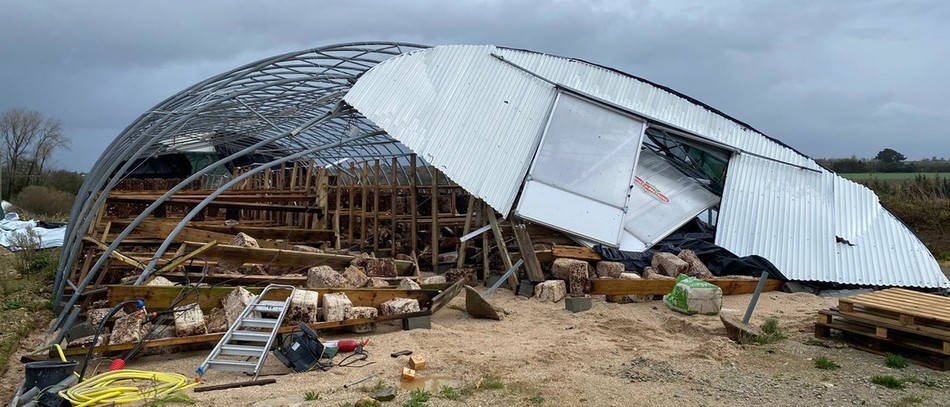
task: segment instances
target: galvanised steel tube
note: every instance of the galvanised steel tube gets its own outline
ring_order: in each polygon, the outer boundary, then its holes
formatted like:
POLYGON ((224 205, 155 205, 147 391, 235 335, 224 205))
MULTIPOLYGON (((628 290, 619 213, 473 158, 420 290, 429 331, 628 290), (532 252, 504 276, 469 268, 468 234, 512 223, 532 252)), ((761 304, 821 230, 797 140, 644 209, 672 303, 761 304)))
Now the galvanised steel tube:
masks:
POLYGON ((156 252, 156 253, 143 272, 135 282, 136 285, 141 284, 150 274, 161 257, 181 231, 185 228, 188 222, 192 219, 211 202, 226 191, 244 180, 258 173, 281 164, 324 150, 337 147, 369 137, 386 133, 382 131, 378 131, 346 139, 338 142, 309 149, 294 154, 265 164, 255 168, 243 174, 224 184, 194 207, 181 221, 165 240, 156 252))
MULTIPOLYGON (((210 172, 234 159, 245 155, 267 144, 288 136, 294 135, 336 115, 340 112, 336 109, 311 120, 291 131, 266 139, 228 156, 206 167, 187 178, 168 191, 151 204, 144 210, 121 232, 90 269, 84 279, 78 285, 75 292, 63 310, 68 309, 77 302, 85 287, 90 284, 111 254, 134 229, 150 214, 173 195, 210 172)), ((61 326, 65 312, 60 314, 56 321, 51 327, 55 330, 61 326)))

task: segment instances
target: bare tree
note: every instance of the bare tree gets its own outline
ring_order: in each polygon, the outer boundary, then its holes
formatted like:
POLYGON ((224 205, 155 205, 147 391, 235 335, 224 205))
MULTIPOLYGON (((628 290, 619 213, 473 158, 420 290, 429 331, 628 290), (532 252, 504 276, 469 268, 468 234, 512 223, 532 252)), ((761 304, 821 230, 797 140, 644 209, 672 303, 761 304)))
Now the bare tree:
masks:
POLYGON ((7 186, 4 190, 11 195, 24 187, 48 171, 47 166, 56 150, 69 148, 69 139, 62 133, 62 123, 57 119, 45 117, 42 113, 36 111, 23 109, 9 109, 0 114, 0 138, 3 144, 0 148, 2 152, 2 163, 7 186))

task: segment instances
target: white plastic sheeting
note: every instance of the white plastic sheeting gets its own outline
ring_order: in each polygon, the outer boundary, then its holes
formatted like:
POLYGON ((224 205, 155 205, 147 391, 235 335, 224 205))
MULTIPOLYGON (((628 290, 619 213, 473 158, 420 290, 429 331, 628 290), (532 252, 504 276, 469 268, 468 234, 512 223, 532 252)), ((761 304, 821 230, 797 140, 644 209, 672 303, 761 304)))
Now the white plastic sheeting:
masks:
POLYGON ((631 192, 620 248, 626 251, 643 251, 668 235, 690 220, 719 203, 719 197, 706 189, 697 180, 685 175, 651 150, 644 150, 641 154, 636 168, 634 185, 631 192))
POLYGON ((11 251, 18 251, 25 248, 16 245, 23 241, 24 237, 31 235, 35 238, 36 248, 45 248, 62 247, 65 236, 65 226, 58 228, 50 229, 39 227, 36 221, 21 221, 16 213, 6 213, 4 219, 0 220, 0 244, 11 251))

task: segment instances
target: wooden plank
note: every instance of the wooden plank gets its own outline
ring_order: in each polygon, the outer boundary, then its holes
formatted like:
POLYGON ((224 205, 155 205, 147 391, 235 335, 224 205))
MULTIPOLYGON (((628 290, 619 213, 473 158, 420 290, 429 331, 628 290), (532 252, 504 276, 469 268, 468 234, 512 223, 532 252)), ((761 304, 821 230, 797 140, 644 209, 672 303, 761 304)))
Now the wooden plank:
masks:
POLYGON ((354 240, 355 204, 355 186, 356 182, 355 175, 356 175, 355 168, 355 164, 350 160, 350 172, 353 176, 349 185, 349 199, 348 203, 349 211, 348 234, 347 248, 349 249, 355 247, 354 240))
MULTIPOLYGON (((676 283, 676 279, 639 279, 635 280, 625 279, 591 279, 591 295, 663 295, 671 292, 676 283)), ((720 287, 725 295, 752 294, 757 284, 757 279, 740 279, 723 278, 704 280, 720 287)), ((776 291, 784 284, 781 280, 768 279, 764 291, 776 291)))
POLYGON ((156 273, 164 273, 173 270, 209 250, 219 243, 216 241, 212 241, 192 251, 180 256, 176 256, 175 260, 165 265, 156 271, 156 273))
POLYGON ((598 261, 602 260, 601 256, 596 252, 590 248, 577 246, 571 246, 555 245, 552 249, 552 253, 555 258, 567 258, 591 261, 598 261))
POLYGON ((335 234, 333 230, 321 229, 317 230, 291 227, 275 227, 243 226, 241 225, 229 226, 223 225, 195 225, 194 228, 204 230, 222 233, 235 234, 242 232, 247 234, 257 239, 286 240, 297 243, 316 243, 334 240, 335 234))
POLYGON ((374 162, 373 199, 373 250, 375 254, 379 249, 379 213, 380 215, 379 206, 379 194, 380 190, 379 186, 380 180, 380 171, 381 171, 379 159, 375 159, 374 162))
POLYGON ((432 299, 431 313, 434 314, 456 297, 462 289, 464 285, 464 279, 460 279, 451 286, 444 290, 432 299))
MULTIPOLYGON (((506 244, 497 220, 495 216, 495 211, 487 204, 483 206, 485 211, 484 214, 492 227, 492 230, 501 259, 506 270, 510 270, 512 267, 512 262, 507 249, 506 244)), ((517 272, 511 274, 508 280, 509 287, 515 292, 517 292, 518 284, 517 272)))
MULTIPOLYGON (((219 305, 221 300, 235 288, 231 287, 200 287, 196 290, 192 287, 170 286, 145 286, 107 285, 108 289, 107 300, 108 306, 113 306, 123 301, 131 299, 143 299, 150 310, 166 310, 184 293, 187 298, 183 301, 194 302, 196 298, 200 308, 204 311, 209 311, 219 305)), ((418 300, 422 309, 429 309, 432 303, 432 299, 438 295, 440 291, 421 289, 417 290, 381 289, 356 289, 315 288, 306 290, 320 293, 322 299, 322 294, 331 293, 345 293, 355 306, 363 306, 376 307, 385 302, 394 298, 409 298, 418 300)), ((288 294, 287 290, 275 290, 268 293, 265 299, 274 300, 285 300, 288 294)), ((246 287, 253 294, 259 294, 263 287, 246 287)))
POLYGON ((431 232, 431 262, 433 270, 435 270, 438 264, 439 246, 440 239, 439 218, 439 208, 438 199, 439 201, 438 184, 439 172, 437 168, 431 165, 429 166, 432 180, 430 195, 431 211, 431 222, 430 226, 431 232))
MULTIPOLYGON (((226 209, 231 208, 245 210, 250 210, 274 212, 286 212, 299 213, 314 212, 321 213, 322 209, 307 205, 284 205, 254 202, 228 201, 213 201, 205 206, 211 208, 219 208, 226 209)), ((155 199, 139 197, 110 197, 108 202, 113 203, 144 204, 151 204, 155 199)), ((202 201, 195 199, 169 199, 163 203, 169 205, 179 205, 189 207, 194 207, 202 201)))
POLYGON ((519 247, 519 251, 524 262, 527 276, 531 282, 541 282, 545 279, 541 265, 536 255, 532 242, 524 224, 512 218, 512 229, 519 247))
POLYGON ((390 255, 394 257, 397 253, 396 227, 397 217, 397 213, 396 209, 397 205, 397 196, 398 174, 397 170, 398 166, 398 158, 394 157, 392 159, 391 166, 390 213, 391 217, 390 226, 391 250, 390 255))
POLYGON ((367 204, 367 193, 368 189, 367 186, 369 178, 369 162, 364 160, 362 167, 360 182, 361 201, 360 212, 360 234, 359 247, 362 252, 365 248, 364 245, 369 243, 367 237, 367 222, 366 222, 368 213, 367 204))
MULTIPOLYGON (((462 233, 463 236, 468 234, 471 230, 472 222, 475 211, 475 207, 476 199, 474 195, 470 195, 468 202, 468 209, 462 233)), ((457 252, 457 257, 456 268, 461 268, 463 267, 466 255, 466 251, 468 240, 460 242, 458 251, 457 252)))
POLYGON ((417 230, 417 215, 418 211, 417 204, 417 156, 413 153, 410 157, 410 201, 409 210, 411 215, 410 234, 410 242, 411 250, 414 256, 418 252, 417 241, 418 243, 417 230))
MULTIPOLYGON (((120 252, 117 250, 113 250, 109 257, 117 260, 132 267, 137 269, 144 270, 145 265, 120 252)), ((108 249, 109 246, 91 236, 85 236, 82 240, 92 243, 100 249, 104 251, 108 249)))
MULTIPOLYGON (((240 261, 244 263, 297 267, 310 267, 325 265, 341 270, 345 269, 355 257, 348 255, 321 253, 312 253, 280 249, 252 248, 219 244, 205 252, 204 257, 210 260, 240 261)), ((405 275, 411 272, 412 262, 394 259, 398 275, 405 275)), ((185 252, 194 251, 205 243, 187 242, 183 244, 185 252)))

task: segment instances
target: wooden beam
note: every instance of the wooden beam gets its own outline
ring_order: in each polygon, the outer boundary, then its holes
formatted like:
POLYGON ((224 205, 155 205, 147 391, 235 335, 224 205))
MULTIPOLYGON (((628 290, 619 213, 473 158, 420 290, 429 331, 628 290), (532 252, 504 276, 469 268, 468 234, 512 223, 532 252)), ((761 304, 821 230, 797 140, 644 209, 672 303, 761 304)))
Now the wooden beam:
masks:
POLYGON ((545 280, 541 265, 537 257, 531 240, 523 223, 512 218, 512 229, 519 247, 519 251, 524 262, 527 276, 531 282, 541 282, 545 280))
MULTIPOLYGON (((243 263, 296 267, 310 267, 322 265, 326 265, 338 270, 344 270, 355 257, 348 255, 321 253, 313 253, 280 249, 252 248, 220 244, 205 251, 204 257, 210 260, 218 260, 239 261, 243 263)), ((411 272, 412 261, 394 260, 398 275, 406 275, 411 272)), ((205 243, 187 242, 182 244, 185 252, 194 251, 205 243)))
POLYGON ((380 212, 379 208, 380 176, 381 168, 379 159, 375 159, 374 162, 373 199, 373 249, 374 253, 379 250, 379 216, 380 212))
MULTIPOLYGON (((110 253, 110 257, 130 266, 137 269, 144 270, 145 265, 118 251, 118 250, 114 250, 110 253)), ((90 236, 84 236, 82 240, 92 243, 100 249, 104 251, 108 249, 109 246, 95 238, 90 236)))
MULTIPOLYGON (((505 270, 508 270, 512 268, 512 262, 508 252, 504 238, 501 232, 501 229, 495 215, 495 211, 487 204, 484 205, 485 215, 489 221, 492 227, 492 230, 505 270)), ((508 280, 508 284, 513 291, 517 293, 518 285, 518 281, 517 272, 511 274, 508 280)))
MULTIPOLYGON (((591 279, 591 295, 663 295, 671 292, 676 283, 676 279, 668 279, 591 279)), ((718 278, 705 280, 720 287, 725 295, 752 294, 758 282, 757 279, 718 278)), ((779 280, 769 279, 763 291, 776 291, 785 283, 779 280)))
POLYGON ((214 247, 219 243, 216 241, 211 241, 204 245, 179 257, 178 257, 173 261, 163 266, 163 267, 156 271, 156 273, 164 273, 173 270, 214 247))
POLYGON ((434 166, 430 165, 432 181, 430 194, 431 194, 430 202, 431 204, 431 222, 430 226, 431 232, 431 262, 433 271, 435 271, 438 264, 439 242, 439 236, 440 234, 438 218, 439 207, 438 200, 439 196, 438 191, 438 178, 439 170, 434 166))
POLYGON ((288 227, 268 227, 246 226, 238 225, 234 226, 218 225, 213 226, 209 225, 195 225, 194 228, 222 233, 236 234, 242 232, 247 234, 257 239, 286 240, 291 242, 302 243, 316 243, 334 240, 335 234, 333 230, 318 230, 288 227))
MULTIPOLYGON (((465 222, 463 227, 462 236, 467 235, 471 230, 473 215, 475 212, 475 205, 476 199, 474 195, 470 195, 469 198, 465 222)), ((466 254, 467 241, 463 241, 459 243, 458 258, 456 264, 456 268, 461 268, 463 267, 466 254)))
POLYGON ((552 253, 555 258, 567 258, 591 261, 598 261, 602 260, 601 256, 592 249, 586 247, 555 245, 552 249, 552 253))
POLYGON ((398 158, 392 157, 391 166, 390 213, 391 217, 390 226, 391 249, 390 256, 395 256, 397 253, 396 225, 397 219, 397 211, 396 209, 397 205, 398 165, 398 158))
POLYGON ((417 205, 417 156, 413 153, 410 157, 410 200, 409 209, 411 216, 410 234, 411 236, 410 240, 411 250, 413 254, 419 253, 417 245, 418 240, 417 233, 417 214, 418 210, 417 205))
MULTIPOLYGON (((216 201, 210 203, 205 207, 212 208, 222 208, 226 209, 231 208, 245 210, 250 210, 276 212, 292 212, 296 213, 321 212, 320 208, 307 205, 284 205, 254 202, 230 201, 216 201)), ((113 203, 148 204, 154 203, 154 199, 146 197, 110 197, 108 202, 113 203)), ((195 206, 202 201, 198 199, 169 199, 163 203, 169 205, 179 205, 189 207, 195 206)))

